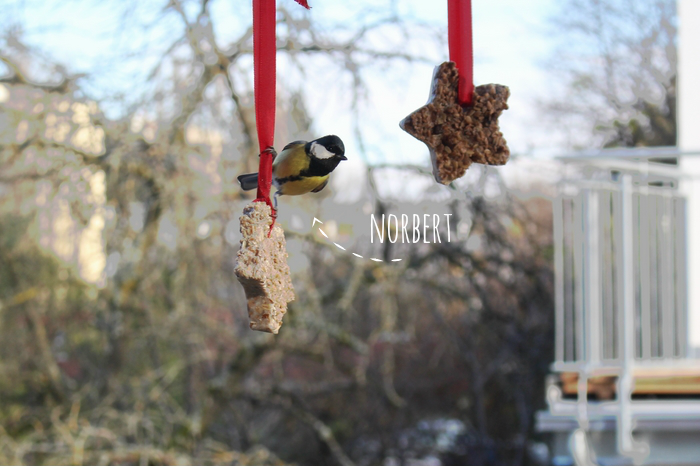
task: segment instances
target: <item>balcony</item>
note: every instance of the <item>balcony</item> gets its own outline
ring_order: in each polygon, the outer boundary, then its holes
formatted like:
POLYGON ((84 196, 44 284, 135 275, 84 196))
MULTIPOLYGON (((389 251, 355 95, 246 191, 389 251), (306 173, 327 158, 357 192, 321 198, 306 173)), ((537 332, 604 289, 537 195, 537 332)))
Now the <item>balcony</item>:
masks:
POLYGON ((609 150, 562 158, 565 174, 553 203, 555 260, 555 358, 547 386, 548 410, 538 413, 537 430, 551 434, 550 450, 553 463, 700 463, 700 364, 688 342, 687 237, 686 198, 681 188, 685 177, 676 163, 681 155, 676 148, 609 150))

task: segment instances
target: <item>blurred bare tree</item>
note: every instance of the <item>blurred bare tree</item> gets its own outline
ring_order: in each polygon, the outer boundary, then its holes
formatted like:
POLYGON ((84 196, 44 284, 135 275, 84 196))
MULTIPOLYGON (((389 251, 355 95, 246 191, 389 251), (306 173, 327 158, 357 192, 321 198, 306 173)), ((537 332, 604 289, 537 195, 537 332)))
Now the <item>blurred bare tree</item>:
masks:
POLYGON ((552 25, 560 44, 548 64, 553 73, 565 80, 567 86, 543 103, 544 114, 555 123, 559 129, 568 127, 579 133, 569 135, 569 146, 576 148, 602 146, 672 146, 676 144, 676 103, 677 43, 676 2, 672 0, 568 0, 558 5, 559 11, 552 19, 552 25))
MULTIPOLYGON (((454 223, 469 226, 469 241, 438 244, 401 245, 402 264, 359 262, 308 237, 302 237, 312 271, 294 277, 297 294, 279 337, 249 331, 243 293, 233 275, 238 217, 244 201, 234 177, 257 161, 250 79, 251 29, 224 45, 217 39, 209 1, 183 3, 173 0, 162 10, 163 17, 179 19, 170 47, 149 75, 150 94, 130 105, 122 118, 108 118, 77 76, 23 44, 20 28, 6 31, 0 49, 0 249, 0 464, 282 464, 371 464, 439 456, 444 463, 529 463, 533 413, 542 402, 543 382, 551 356, 552 293, 550 216, 547 201, 521 201, 504 194, 496 198, 460 194, 453 199, 454 223), (458 423, 456 431, 441 429, 445 421, 458 423)), ((391 6, 379 7, 352 31, 321 27, 290 3, 279 2, 278 47, 303 74, 309 55, 322 57, 350 82, 350 111, 365 95, 364 69, 377 62, 424 60, 365 39, 388 28, 407 37, 423 26, 400 18, 391 6)), ((312 134, 311 121, 299 91, 281 88, 279 141, 312 134)), ((484 170, 480 183, 501 183, 494 171, 484 170)), ((389 212, 393 207, 370 192, 379 209, 389 212)))

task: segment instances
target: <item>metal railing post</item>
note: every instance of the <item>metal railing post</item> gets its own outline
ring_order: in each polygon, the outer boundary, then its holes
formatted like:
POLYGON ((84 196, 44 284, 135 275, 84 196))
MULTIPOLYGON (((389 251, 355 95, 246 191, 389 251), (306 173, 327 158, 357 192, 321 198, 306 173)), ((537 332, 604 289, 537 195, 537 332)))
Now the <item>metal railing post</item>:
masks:
POLYGON ((618 382, 618 394, 619 410, 617 424, 617 434, 618 450, 621 455, 631 457, 637 465, 647 457, 649 450, 647 444, 635 442, 632 434, 633 430, 632 395, 634 382, 633 377, 635 359, 634 338, 634 317, 635 307, 634 284, 634 252, 633 248, 634 238, 633 211, 633 182, 630 173, 622 176, 622 243, 623 257, 622 272, 623 280, 622 284, 623 308, 621 328, 623 336, 622 344, 620 348, 621 364, 620 376, 618 382))

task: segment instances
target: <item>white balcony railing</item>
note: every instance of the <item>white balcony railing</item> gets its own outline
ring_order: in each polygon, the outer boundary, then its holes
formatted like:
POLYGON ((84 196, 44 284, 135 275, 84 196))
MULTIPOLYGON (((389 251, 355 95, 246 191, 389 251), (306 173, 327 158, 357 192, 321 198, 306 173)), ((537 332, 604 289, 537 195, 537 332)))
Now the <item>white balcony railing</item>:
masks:
POLYGON ((558 196, 553 200, 555 263, 555 360, 551 368, 554 372, 575 382, 574 401, 570 398, 572 389, 553 379, 548 389, 549 414, 540 414, 540 429, 548 431, 546 425, 565 420, 574 420, 578 427, 577 434, 585 437, 589 430, 613 422, 617 433, 617 452, 642 463, 649 455, 649 446, 635 441, 632 435, 635 424, 657 421, 662 412, 676 421, 684 418, 700 420, 700 404, 692 399, 651 407, 648 400, 632 400, 635 384, 643 373, 676 368, 679 374, 685 366, 697 371, 698 361, 691 358, 688 342, 686 200, 680 189, 683 177, 677 165, 651 162, 660 158, 667 162, 679 155, 673 147, 661 150, 627 150, 597 154, 593 157, 566 158, 564 166, 568 177, 560 184, 558 196), (589 401, 591 378, 602 375, 614 378, 614 400, 589 401))
POLYGON ((680 359, 688 356, 687 339, 685 201, 678 189, 678 181, 649 171, 625 172, 607 169, 610 177, 577 181, 575 185, 567 184, 554 202, 554 222, 556 289, 556 318, 555 370, 572 369, 572 363, 619 366, 625 330, 622 316, 625 305, 625 246, 631 246, 631 269, 629 273, 633 296, 632 357, 639 360, 680 359), (623 213, 624 195, 629 197, 631 213, 623 213), (625 214, 629 214, 632 224, 625 226, 625 214))

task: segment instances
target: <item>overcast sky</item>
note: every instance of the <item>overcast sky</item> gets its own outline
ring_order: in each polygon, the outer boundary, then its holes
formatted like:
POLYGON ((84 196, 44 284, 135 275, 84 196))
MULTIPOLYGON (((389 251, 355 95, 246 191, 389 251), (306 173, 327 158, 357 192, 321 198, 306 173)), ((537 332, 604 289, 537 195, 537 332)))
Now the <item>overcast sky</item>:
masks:
MULTIPOLYGON (((169 30, 182 30, 171 15, 172 29, 168 28, 167 20, 147 37, 133 34, 128 30, 153 21, 165 2, 149 1, 131 9, 126 28, 121 18, 122 7, 115 1, 75 1, 58 2, 29 0, 0 0, 4 17, 3 26, 11 22, 22 24, 25 29, 25 39, 39 46, 53 58, 68 65, 72 71, 91 73, 88 90, 98 96, 116 88, 128 89, 134 73, 147 69, 168 39, 169 30), (131 61, 114 61, 129 50, 139 51, 131 61)), ((541 64, 551 51, 552 41, 547 36, 547 21, 555 4, 554 0, 473 0, 476 84, 499 83, 511 88, 510 108, 502 117, 502 128, 513 153, 544 152, 551 144, 545 131, 538 131, 534 101, 546 94, 550 84, 541 64)), ((409 113, 424 104, 428 96, 433 66, 417 64, 399 71, 403 76, 388 76, 386 69, 369 74, 371 97, 364 108, 365 134, 368 144, 368 162, 419 162, 426 153, 424 146, 398 129, 398 122, 409 113)), ((308 92, 309 104, 318 133, 352 134, 350 114, 341 111, 313 92, 308 92)), ((218 36, 224 43, 250 24, 250 8, 240 9, 246 2, 213 1, 212 9, 218 36)), ((446 1, 401 0, 396 6, 404 13, 446 28, 446 1)), ((362 2, 344 2, 329 0, 311 0, 313 19, 355 17, 361 9, 362 2)), ((428 54, 435 55, 436 65, 449 57, 445 46, 443 51, 428 48, 428 54)), ((278 0, 282 4, 294 8, 291 0, 278 0)))

